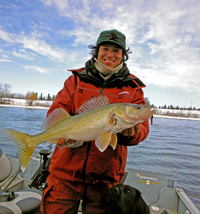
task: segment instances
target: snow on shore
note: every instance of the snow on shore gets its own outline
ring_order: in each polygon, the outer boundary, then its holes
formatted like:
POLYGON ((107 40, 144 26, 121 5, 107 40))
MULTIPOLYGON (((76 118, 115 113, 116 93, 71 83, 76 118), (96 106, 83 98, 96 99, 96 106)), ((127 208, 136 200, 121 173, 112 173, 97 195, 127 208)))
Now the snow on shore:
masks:
POLYGON ((2 101, 5 104, 0 104, 0 106, 9 107, 14 107, 31 108, 45 109, 49 109, 49 108, 51 105, 53 101, 39 100, 37 100, 33 101, 32 105, 30 106, 27 101, 26 99, 21 99, 7 98, 3 98, 2 101))
POLYGON ((33 106, 23 105, 25 106, 21 105, 16 105, 4 104, 0 104, 0 107, 10 107, 19 108, 23 108, 38 109, 47 109, 48 111, 49 107, 37 106, 33 106))
POLYGON ((189 120, 199 120, 200 122, 200 118, 195 118, 185 117, 181 116, 183 117, 177 116, 173 116, 159 115, 154 114, 153 116, 156 118, 157 117, 158 118, 162 118, 175 119, 189 120))
MULTIPOLYGON (((155 111, 154 117, 161 117, 179 119, 198 120, 200 120, 200 111, 198 110, 189 110, 171 109, 162 109, 156 108, 155 111)), ((31 106, 29 105, 28 104, 26 99, 18 99, 8 98, 4 98, 1 100, 5 103, 4 104, 0 104, 0 107, 13 107, 30 108, 45 109, 49 109, 53 101, 38 100, 34 101, 32 105, 31 106)))
POLYGON ((153 116, 158 117, 162 117, 164 116, 170 118, 185 119, 196 120, 200 120, 200 111, 198 110, 189 110, 173 109, 162 109, 156 108, 155 111, 155 115, 153 116))

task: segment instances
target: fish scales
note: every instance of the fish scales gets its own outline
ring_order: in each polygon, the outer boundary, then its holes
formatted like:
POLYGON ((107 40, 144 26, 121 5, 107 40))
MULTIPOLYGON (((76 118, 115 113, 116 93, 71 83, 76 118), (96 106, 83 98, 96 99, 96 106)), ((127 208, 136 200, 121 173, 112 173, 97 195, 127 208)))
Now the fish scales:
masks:
POLYGON ((96 98, 85 103, 76 111, 81 114, 70 116, 63 108, 55 109, 43 123, 42 128, 47 130, 35 135, 30 135, 12 130, 7 129, 3 129, 4 134, 14 141, 18 146, 19 161, 24 172, 32 153, 37 146, 42 143, 47 141, 50 143, 57 143, 62 138, 67 140, 71 139, 76 140, 72 143, 67 143, 64 145, 73 148, 81 146, 84 141, 90 141, 95 140, 95 144, 102 153, 110 144, 114 150, 117 145, 117 140, 116 133, 128 128, 129 128, 150 118, 153 113, 151 106, 128 104, 130 103, 119 103, 109 104, 109 99, 105 96, 96 98))

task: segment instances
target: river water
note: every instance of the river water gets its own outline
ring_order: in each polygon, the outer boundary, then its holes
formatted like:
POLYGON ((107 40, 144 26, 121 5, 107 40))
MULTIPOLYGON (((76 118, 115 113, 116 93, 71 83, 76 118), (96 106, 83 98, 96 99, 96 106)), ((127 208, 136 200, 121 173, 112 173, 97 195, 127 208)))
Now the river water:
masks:
MULTIPOLYGON (((200 121, 193 120, 161 118, 154 117, 153 121, 153 125, 150 125, 150 132, 147 139, 136 146, 129 147, 128 151, 127 168, 133 168, 155 172, 164 173, 166 177, 175 180, 175 187, 179 187, 185 190, 186 193, 197 207, 200 209, 200 134, 200 121)), ((17 150, 16 145, 3 134, 1 130, 3 128, 10 128, 30 134, 36 134, 41 132, 40 126, 45 119, 47 111, 47 109, 32 109, 26 108, 4 107, 0 107, 0 147, 7 156, 15 157, 17 150)), ((45 144, 41 145, 45 147, 45 144)))

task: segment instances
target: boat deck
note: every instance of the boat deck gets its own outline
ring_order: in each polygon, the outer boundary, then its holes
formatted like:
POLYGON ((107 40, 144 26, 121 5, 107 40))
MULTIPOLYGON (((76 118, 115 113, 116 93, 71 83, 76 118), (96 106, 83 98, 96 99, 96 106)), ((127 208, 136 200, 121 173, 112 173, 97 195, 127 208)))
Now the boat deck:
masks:
MULTIPOLYGON (((200 214, 200 212, 186 194, 183 189, 175 188, 173 187, 174 181, 170 179, 166 178, 164 174, 153 172, 146 171, 135 169, 127 169, 127 171, 122 182, 125 184, 130 185, 138 189, 142 194, 142 196, 146 203, 149 205, 151 214, 200 214)), ((25 178, 21 178, 21 176, 14 177, 12 184, 9 184, 9 188, 6 187, 9 182, 9 177, 4 183, 0 185, 3 191, 18 191, 22 189, 28 188, 28 186, 31 182, 31 180, 26 178, 34 177, 33 173, 34 173, 40 164, 39 159, 32 159, 30 163, 27 171, 23 174, 25 178), (30 168, 33 167, 34 169, 30 168)), ((9 158, 12 165, 12 170, 11 174, 15 174, 19 169, 19 165, 17 159, 9 158)), ((78 210, 78 214, 82 214, 81 207, 81 202, 78 210)))

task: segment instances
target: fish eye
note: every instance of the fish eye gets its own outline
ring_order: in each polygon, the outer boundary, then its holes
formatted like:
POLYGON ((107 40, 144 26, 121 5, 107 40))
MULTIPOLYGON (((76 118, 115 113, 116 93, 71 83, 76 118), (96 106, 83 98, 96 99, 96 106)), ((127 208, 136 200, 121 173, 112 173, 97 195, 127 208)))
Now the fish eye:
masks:
POLYGON ((137 106, 138 111, 140 108, 141 110, 141 106, 137 106))

